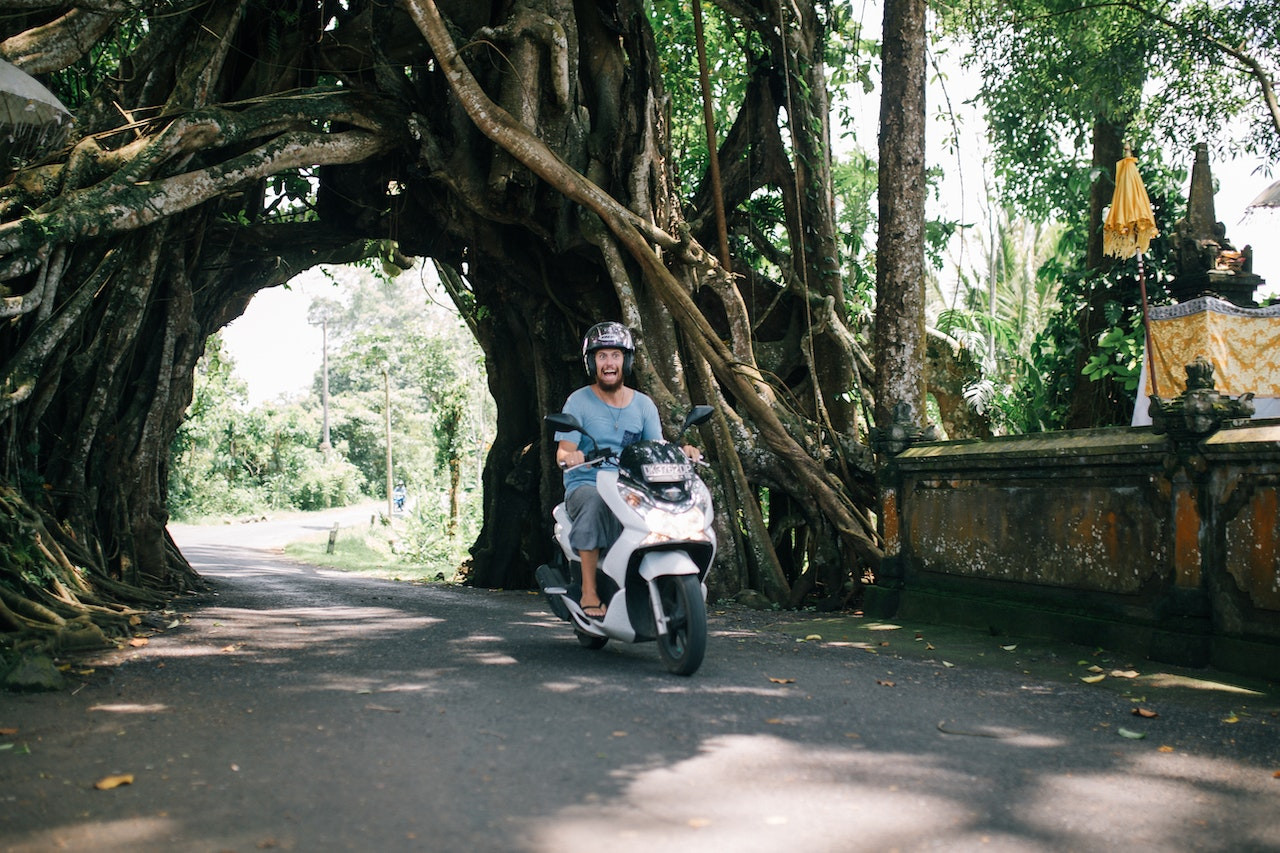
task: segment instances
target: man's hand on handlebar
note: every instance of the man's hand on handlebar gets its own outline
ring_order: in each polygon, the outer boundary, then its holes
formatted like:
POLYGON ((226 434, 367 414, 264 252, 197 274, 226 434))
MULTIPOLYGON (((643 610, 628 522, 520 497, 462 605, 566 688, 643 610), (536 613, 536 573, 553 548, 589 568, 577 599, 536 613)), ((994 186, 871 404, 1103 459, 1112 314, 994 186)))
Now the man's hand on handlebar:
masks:
POLYGON ((557 453, 559 466, 563 469, 565 469, 585 463, 585 454, 580 450, 575 448, 571 450, 566 450, 562 449, 557 453))

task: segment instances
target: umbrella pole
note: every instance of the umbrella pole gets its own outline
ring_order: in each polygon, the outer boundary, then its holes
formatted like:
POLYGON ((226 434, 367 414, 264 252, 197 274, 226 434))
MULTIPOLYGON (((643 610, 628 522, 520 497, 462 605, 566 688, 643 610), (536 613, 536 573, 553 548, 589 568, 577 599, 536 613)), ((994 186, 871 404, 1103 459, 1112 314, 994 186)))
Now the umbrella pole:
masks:
POLYGON ((1155 366, 1155 355, 1153 350, 1150 326, 1143 260, 1142 254, 1139 249, 1136 253, 1142 308, 1142 315, 1145 339, 1146 360, 1148 368, 1148 378, 1150 393, 1156 396, 1160 396, 1156 385, 1155 366))

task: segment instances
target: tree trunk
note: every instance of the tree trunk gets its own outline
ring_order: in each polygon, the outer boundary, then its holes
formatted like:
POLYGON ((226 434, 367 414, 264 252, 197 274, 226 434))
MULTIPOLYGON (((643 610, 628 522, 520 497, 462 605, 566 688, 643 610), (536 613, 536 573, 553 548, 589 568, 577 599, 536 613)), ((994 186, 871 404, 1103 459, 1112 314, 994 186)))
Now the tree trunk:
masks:
POLYGON ((925 359, 924 312, 925 112, 925 19, 927 7, 923 0, 886 0, 884 13, 883 74, 880 120, 879 227, 877 254, 875 351, 878 357, 876 366, 875 421, 880 429, 888 427, 900 405, 914 427, 924 425, 923 367, 925 359))

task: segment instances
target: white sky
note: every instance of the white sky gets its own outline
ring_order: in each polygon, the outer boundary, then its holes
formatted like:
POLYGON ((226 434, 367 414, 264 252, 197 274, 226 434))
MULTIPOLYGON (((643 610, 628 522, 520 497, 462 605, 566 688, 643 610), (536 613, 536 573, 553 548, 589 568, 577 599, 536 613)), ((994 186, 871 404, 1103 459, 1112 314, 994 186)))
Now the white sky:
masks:
POLYGON ((243 315, 223 329, 223 339, 237 366, 236 373, 248 383, 250 404, 254 406, 283 394, 292 395, 309 389, 322 362, 322 330, 307 323, 307 313, 313 299, 322 295, 336 300, 341 294, 335 284, 318 270, 311 270, 293 279, 289 289, 278 287, 260 291, 253 299, 243 315))

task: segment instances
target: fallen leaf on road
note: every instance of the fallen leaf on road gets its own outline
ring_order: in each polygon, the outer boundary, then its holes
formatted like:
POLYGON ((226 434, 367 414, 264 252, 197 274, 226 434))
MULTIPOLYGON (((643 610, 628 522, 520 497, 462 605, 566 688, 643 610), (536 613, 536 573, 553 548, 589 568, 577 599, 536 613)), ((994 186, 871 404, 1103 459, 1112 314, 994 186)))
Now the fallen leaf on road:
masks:
POLYGON ((1174 747, 1170 745, 1163 745, 1158 748, 1158 752, 1165 753, 1171 753, 1175 751, 1174 747))
POLYGON ((936 647, 934 646, 930 643, 926 643, 926 649, 929 650, 936 650, 936 647))
POLYGON ((1138 677, 1139 673, 1133 670, 1127 670, 1123 671, 1117 670, 1113 670, 1109 673, 1112 677, 1133 679, 1138 677))
POLYGON ((618 730, 620 731, 613 731, 611 734, 612 737, 626 737, 628 733, 625 731, 618 730))
POLYGON ((148 639, 140 637, 135 637, 129 641, 129 645, 133 647, 141 647, 145 646, 149 643, 148 639))
POLYGON ((0 728, 0 736, 5 736, 16 735, 20 731, 16 728, 0 728))
POLYGON ((1121 727, 1116 731, 1123 737, 1131 739, 1144 739, 1147 735, 1144 733, 1134 731, 1121 727))
POLYGON ((785 684, 794 683, 795 679, 791 678, 787 678, 769 677, 769 679, 772 683, 781 684, 785 684))
POLYGON ((371 704, 367 704, 365 707, 366 710, 378 711, 392 713, 401 713, 400 709, 371 704))
POLYGON ((818 634, 810 634, 805 637, 805 641, 822 641, 822 636, 818 634))
POLYGON ((877 624, 868 625, 866 630, 881 631, 900 630, 902 626, 886 623, 875 623, 877 624))
POLYGON ((766 723, 772 725, 778 725, 783 724, 784 721, 780 718, 770 718, 765 720, 766 723))
POLYGON ((1131 711, 1132 715, 1146 718, 1155 718, 1159 716, 1158 712, 1154 711, 1154 710, 1138 706, 1140 707, 1134 707, 1131 711))
POLYGON ((946 660, 942 661, 943 666, 947 668, 954 668, 955 665, 952 663, 946 660))
POLYGON ((125 785, 131 785, 134 781, 134 776, 131 774, 120 774, 106 777, 95 783, 94 787, 99 790, 110 790, 125 785))
POLYGON ((1106 676, 1105 674, 1098 674, 1098 675, 1082 677, 1080 681, 1091 684, 1100 682, 1104 680, 1106 676))
POLYGON ((895 687, 896 683, 892 681, 880 679, 877 679, 877 684, 888 687, 895 687))
POLYGON ((1095 673, 1102 673, 1105 671, 1101 667, 1095 664, 1088 667, 1088 671, 1095 673))
POLYGON ((1239 718, 1233 711, 1228 716, 1222 719, 1221 722, 1229 724, 1234 724, 1239 722, 1239 718))
POLYGON ((1001 648, 1006 651, 1010 651, 1011 652, 1017 649, 1017 644, 1011 644, 1009 645, 1002 645, 1001 648))
POLYGON ((1280 770, 1278 770, 1273 773, 1273 778, 1280 779, 1280 770))

